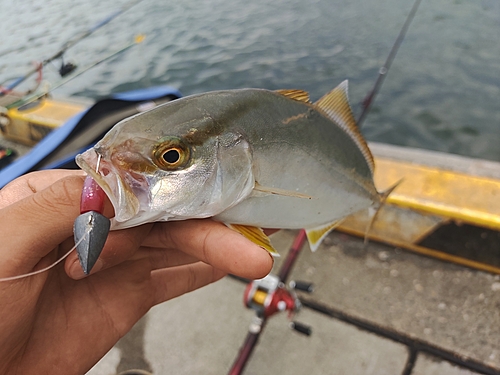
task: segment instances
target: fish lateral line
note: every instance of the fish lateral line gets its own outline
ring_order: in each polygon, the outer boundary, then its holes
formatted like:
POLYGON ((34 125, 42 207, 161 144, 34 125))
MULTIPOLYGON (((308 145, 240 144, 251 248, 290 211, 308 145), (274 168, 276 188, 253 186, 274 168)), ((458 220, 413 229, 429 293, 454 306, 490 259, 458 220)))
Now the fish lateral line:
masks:
POLYGON ((292 116, 281 121, 283 125, 287 125, 290 123, 294 121, 300 120, 307 117, 309 115, 306 113, 302 113, 295 116, 292 116))
POLYGON ((268 193, 268 194, 284 196, 297 198, 304 199, 313 199, 313 197, 309 195, 284 189, 277 188, 273 187, 266 187, 261 185, 257 182, 255 182, 254 188, 253 190, 264 193, 268 193))

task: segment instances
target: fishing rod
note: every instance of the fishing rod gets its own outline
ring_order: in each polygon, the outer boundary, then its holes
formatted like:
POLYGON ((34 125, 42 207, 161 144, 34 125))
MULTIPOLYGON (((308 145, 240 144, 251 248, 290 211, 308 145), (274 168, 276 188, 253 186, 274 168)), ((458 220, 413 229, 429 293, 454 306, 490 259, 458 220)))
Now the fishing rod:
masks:
POLYGON ((364 99, 362 103, 362 111, 357 120, 358 127, 361 127, 367 115, 375 97, 378 93, 392 64, 409 28, 409 27, 415 16, 419 6, 422 0, 415 0, 409 14, 408 15, 390 52, 383 66, 379 70, 379 74, 373 88, 364 99))
MULTIPOLYGON (((244 342, 240 348, 239 352, 227 375, 239 375, 243 374, 245 368, 256 346, 269 318, 277 313, 287 311, 291 314, 298 311, 301 306, 300 302, 292 289, 297 290, 301 290, 308 293, 312 292, 313 288, 312 284, 299 281, 292 281, 289 289, 285 285, 307 239, 306 231, 301 230, 295 238, 283 263, 277 275, 270 274, 265 278, 248 284, 244 297, 246 305, 257 312, 250 325, 247 335, 244 342)), ((309 336, 311 333, 311 328, 301 323, 292 320, 290 327, 300 333, 309 336)))
MULTIPOLYGON (((27 72, 26 74, 18 78, 12 83, 6 86, 4 90, 0 93, 0 97, 11 91, 34 74, 38 72, 40 68, 57 59, 62 57, 67 50, 99 29, 104 26, 123 13, 144 0, 131 0, 121 8, 110 15, 87 30, 73 37, 63 44, 60 50, 58 51, 50 57, 44 60, 36 67, 27 72)), ((63 75, 69 73, 77 67, 69 63, 69 65, 63 63, 59 72, 63 75)), ((0 85, 0 86, 4 86, 5 82, 0 85)))
POLYGON ((81 69, 77 72, 60 80, 58 83, 50 87, 50 89, 40 92, 36 92, 31 95, 27 97, 24 97, 4 107, 8 109, 19 107, 30 103, 40 99, 48 94, 52 91, 58 88, 77 77, 81 75, 92 68, 104 62, 129 49, 137 44, 141 43, 146 37, 142 34, 135 37, 133 41, 125 45, 119 49, 115 51, 95 62, 81 69))

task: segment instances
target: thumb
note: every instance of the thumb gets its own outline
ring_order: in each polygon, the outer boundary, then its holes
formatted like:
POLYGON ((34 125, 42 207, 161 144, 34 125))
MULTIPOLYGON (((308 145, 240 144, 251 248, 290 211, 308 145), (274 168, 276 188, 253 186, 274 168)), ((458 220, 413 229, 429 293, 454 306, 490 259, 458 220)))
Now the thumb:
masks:
POLYGON ((4 277, 30 272, 37 263, 63 241, 72 235, 73 222, 79 214, 79 205, 84 176, 73 176, 61 179, 48 187, 6 207, 0 210, 0 239, 2 243, 0 249, 0 258, 2 262, 0 266, 0 274, 4 277))

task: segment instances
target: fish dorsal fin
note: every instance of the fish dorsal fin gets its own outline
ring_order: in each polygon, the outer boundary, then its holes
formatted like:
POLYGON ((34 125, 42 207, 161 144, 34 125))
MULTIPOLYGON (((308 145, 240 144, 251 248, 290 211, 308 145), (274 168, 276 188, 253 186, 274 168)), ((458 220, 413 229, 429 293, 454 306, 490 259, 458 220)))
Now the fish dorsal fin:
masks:
POLYGON ((311 250, 315 252, 325 237, 345 219, 341 219, 334 222, 315 228, 306 230, 306 233, 311 250))
POLYGON ((309 103, 311 103, 309 96, 309 93, 303 90, 293 89, 283 89, 281 90, 276 90, 276 92, 288 98, 298 101, 309 103))
POLYGON ((279 256, 279 253, 274 249, 268 236, 264 232, 261 228, 250 226, 235 224, 225 224, 230 228, 236 231, 254 243, 268 251, 271 255, 275 256, 279 256))
POLYGON ((358 146, 367 161, 373 175, 374 167, 374 161, 371 153, 364 138, 360 132, 350 106, 348 99, 348 81, 345 80, 330 92, 313 104, 320 109, 331 119, 341 127, 354 141, 358 146))

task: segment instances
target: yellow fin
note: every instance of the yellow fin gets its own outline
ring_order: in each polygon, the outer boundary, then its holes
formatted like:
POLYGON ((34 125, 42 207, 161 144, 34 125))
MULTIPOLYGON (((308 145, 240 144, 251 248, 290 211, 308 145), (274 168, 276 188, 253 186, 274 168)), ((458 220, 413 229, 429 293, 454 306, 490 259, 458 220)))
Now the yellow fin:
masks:
POLYGON ((308 239, 311 250, 315 252, 325 237, 343 221, 343 219, 339 220, 320 227, 306 230, 306 234, 308 239))
POLYGON ((306 199, 312 199, 313 197, 308 195, 297 192, 292 191, 273 187, 265 187, 255 182, 254 190, 256 191, 277 195, 292 197, 306 199))
POLYGON ((374 160, 365 140, 360 132, 350 106, 348 99, 348 81, 346 80, 313 104, 318 108, 323 111, 326 115, 342 128, 354 141, 358 146, 367 161, 371 171, 374 172, 374 160))
POLYGON ((280 90, 276 90, 276 92, 291 99, 308 103, 311 103, 309 96, 309 93, 303 90, 291 89, 284 89, 280 90))
POLYGON ((230 228, 236 231, 254 243, 268 251, 272 255, 278 257, 279 253, 273 247, 269 238, 263 231, 261 228, 250 226, 235 224, 225 224, 230 228))

